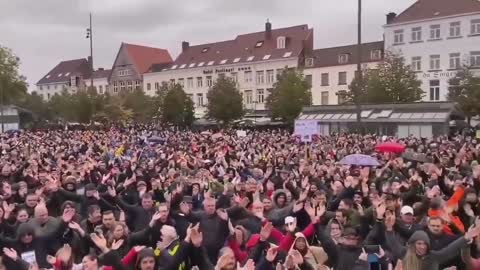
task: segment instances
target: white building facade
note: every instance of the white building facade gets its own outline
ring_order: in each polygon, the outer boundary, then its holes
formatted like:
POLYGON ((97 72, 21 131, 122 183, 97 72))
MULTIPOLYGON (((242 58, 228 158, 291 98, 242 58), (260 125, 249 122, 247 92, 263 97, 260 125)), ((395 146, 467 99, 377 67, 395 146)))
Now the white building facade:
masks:
MULTIPOLYGON (((312 55, 306 58, 304 74, 311 83, 312 105, 336 105, 344 103, 345 95, 349 91, 349 86, 355 76, 357 68, 356 64, 358 51, 356 45, 338 47, 321 49, 314 50, 312 55)), ((362 69, 375 69, 383 58, 383 41, 375 42, 362 44, 362 69)))
POLYGON ((445 101, 448 93, 449 81, 463 65, 470 66, 475 73, 480 74, 476 69, 480 69, 480 2, 473 0, 457 0, 453 1, 445 0, 423 0, 416 3, 398 16, 392 13, 387 15, 387 23, 384 27, 385 33, 385 50, 400 54, 416 73, 418 78, 423 82, 421 86, 425 94, 423 101, 445 101))
POLYGON ((271 24, 267 22, 265 31, 237 36, 235 40, 192 46, 186 42, 182 42, 182 52, 172 64, 150 72, 143 75, 143 89, 147 95, 155 95, 163 83, 176 83, 182 85, 185 91, 192 99, 195 105, 195 114, 196 118, 201 118, 206 114, 207 96, 208 90, 212 87, 219 76, 229 77, 236 81, 239 89, 243 96, 244 109, 249 110, 265 110, 266 99, 276 80, 278 74, 285 68, 296 68, 304 64, 304 53, 313 49, 313 30, 304 25, 272 30, 271 24))

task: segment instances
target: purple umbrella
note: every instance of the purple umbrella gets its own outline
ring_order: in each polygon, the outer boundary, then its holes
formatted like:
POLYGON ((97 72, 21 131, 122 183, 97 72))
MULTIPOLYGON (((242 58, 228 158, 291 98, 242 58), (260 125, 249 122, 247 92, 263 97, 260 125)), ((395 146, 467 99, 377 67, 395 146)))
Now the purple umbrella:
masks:
POLYGON ((344 165, 348 165, 367 166, 378 166, 380 165, 378 161, 374 158, 370 156, 361 154, 354 154, 344 157, 340 162, 340 164, 344 165))

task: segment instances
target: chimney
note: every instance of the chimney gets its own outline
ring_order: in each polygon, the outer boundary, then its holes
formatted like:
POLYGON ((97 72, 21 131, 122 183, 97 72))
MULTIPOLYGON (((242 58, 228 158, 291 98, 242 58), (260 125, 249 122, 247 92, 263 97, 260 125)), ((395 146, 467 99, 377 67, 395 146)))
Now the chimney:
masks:
POLYGON ((267 18, 267 22, 265 24, 265 38, 266 40, 270 40, 272 35, 272 25, 267 18))
POLYGON ((182 52, 185 52, 188 48, 189 50, 189 42, 183 41, 182 44, 182 52))
POLYGON ((391 12, 387 14, 386 17, 386 23, 388 24, 392 23, 392 21, 396 18, 397 14, 393 12, 391 12))

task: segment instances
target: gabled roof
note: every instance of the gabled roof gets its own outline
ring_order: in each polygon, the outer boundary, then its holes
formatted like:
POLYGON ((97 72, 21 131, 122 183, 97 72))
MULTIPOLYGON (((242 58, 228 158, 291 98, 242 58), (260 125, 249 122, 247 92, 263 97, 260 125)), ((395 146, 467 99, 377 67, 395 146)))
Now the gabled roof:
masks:
POLYGON ((235 39, 212 43, 190 46, 178 56, 170 68, 171 69, 193 68, 202 67, 215 66, 227 64, 246 63, 269 60, 298 57, 304 50, 306 46, 313 48, 313 29, 309 29, 307 25, 296 26, 271 30, 270 38, 268 39, 265 31, 239 35, 235 39), (286 45, 284 49, 277 49, 277 37, 286 37, 286 45))
MULTIPOLYGON (((358 57, 357 44, 337 47, 317 49, 313 51, 312 55, 305 57, 308 58, 313 58, 313 66, 307 67, 305 68, 314 68, 334 66, 356 64, 358 57), (339 63, 339 56, 343 54, 349 54, 347 63, 339 63)), ((362 43, 362 55, 361 59, 362 63, 373 62, 379 61, 379 59, 371 59, 371 52, 375 50, 381 50, 381 59, 383 59, 384 43, 383 41, 376 41, 378 42, 362 43)))
POLYGON ((144 46, 125 43, 121 44, 124 45, 131 60, 136 67, 138 72, 141 74, 146 73, 153 64, 171 63, 173 61, 171 55, 167 50, 163 49, 144 46))
POLYGON ((83 59, 77 59, 65 61, 61 62, 57 65, 41 79, 37 83, 37 85, 40 84, 56 83, 65 82, 69 82, 72 76, 82 76, 84 77, 89 76, 90 70, 89 64, 87 59, 81 58, 83 59))
POLYGON ((480 1, 476 0, 419 0, 416 2, 392 20, 389 24, 401 23, 435 18, 476 12, 480 12, 480 1))

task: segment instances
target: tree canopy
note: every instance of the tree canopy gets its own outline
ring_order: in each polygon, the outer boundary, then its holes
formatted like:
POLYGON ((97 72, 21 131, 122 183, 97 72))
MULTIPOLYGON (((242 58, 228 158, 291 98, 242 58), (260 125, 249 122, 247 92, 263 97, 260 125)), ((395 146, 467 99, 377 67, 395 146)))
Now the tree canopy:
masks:
POLYGON ((277 80, 267 98, 267 108, 271 110, 272 116, 274 118, 279 118, 288 123, 293 123, 301 112, 303 107, 306 106, 311 105, 311 86, 302 73, 294 69, 289 69, 285 68, 280 75, 277 76, 277 80))
POLYGON ((377 68, 373 69, 367 69, 362 71, 362 78, 361 82, 357 76, 352 81, 346 96, 346 103, 354 103, 358 102, 363 103, 406 103, 415 102, 421 100, 424 95, 421 85, 421 81, 417 79, 417 75, 405 62, 404 58, 398 55, 387 52, 384 61, 378 64, 377 68), (356 94, 358 92, 358 98, 356 94))
POLYGON ((219 76, 217 80, 208 92, 207 95, 208 102, 207 107, 207 117, 221 122, 226 125, 237 119, 241 118, 244 115, 243 100, 242 96, 237 87, 236 83, 233 79, 222 76, 219 76))
POLYGON ((9 49, 5 47, 0 46, 0 85, 1 97, 3 100, 3 104, 15 104, 21 100, 27 93, 27 87, 26 78, 19 73, 20 59, 9 49))
POLYGON ((480 77, 474 75, 472 71, 469 66, 465 66, 457 72, 456 76, 449 80, 449 86, 447 95, 447 99, 454 102, 458 103, 458 104, 465 115, 469 124, 472 117, 480 114, 480 77))
POLYGON ((187 96, 181 85, 175 84, 176 85, 167 86, 167 90, 163 100, 162 113, 162 120, 165 122, 170 123, 177 126, 185 127, 189 126, 193 123, 194 119, 194 106, 193 102, 190 97, 187 96))

